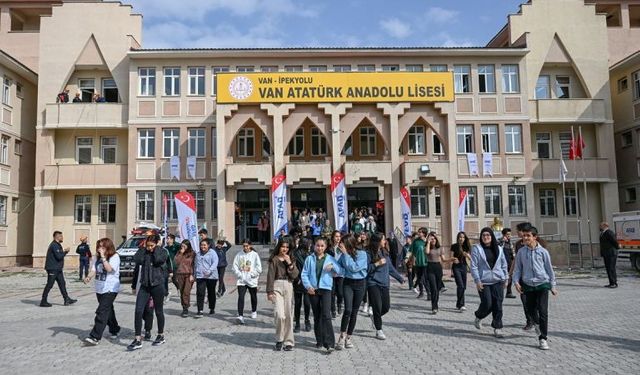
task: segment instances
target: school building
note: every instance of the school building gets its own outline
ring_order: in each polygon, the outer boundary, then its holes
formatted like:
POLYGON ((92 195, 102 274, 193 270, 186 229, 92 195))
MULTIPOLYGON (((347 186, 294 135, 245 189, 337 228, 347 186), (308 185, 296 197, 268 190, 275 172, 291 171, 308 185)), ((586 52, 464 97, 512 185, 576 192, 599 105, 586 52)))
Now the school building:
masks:
MULTIPOLYGON (((616 143, 628 136, 616 130, 618 110, 626 113, 624 129, 638 128, 640 80, 638 75, 639 9, 633 1, 529 0, 484 47, 340 48, 144 49, 141 16, 130 6, 119 2, 85 1, 0 1, 0 76, 9 81, 10 103, 3 102, 2 141, 9 136, 8 160, 3 162, 4 143, 0 143, 0 264, 9 264, 31 255, 35 267, 42 266, 52 230, 64 231, 66 246, 76 246, 80 235, 87 234, 92 242, 105 235, 117 242, 140 222, 163 223, 163 199, 185 189, 195 196, 199 224, 231 241, 256 235, 257 219, 263 211, 270 211, 272 177, 285 174, 290 208, 324 208, 333 219, 330 188, 332 173, 345 174, 349 208, 384 203, 386 231, 401 227, 400 188, 410 188, 413 227, 426 226, 438 231, 447 247, 458 230, 459 189, 469 192, 464 229, 473 237, 498 216, 507 228, 531 220, 546 235, 575 244, 598 243, 598 222, 619 210, 619 196, 627 191, 617 185, 616 143), (229 93, 229 86, 216 85, 218 80, 242 77, 306 77, 331 73, 330 77, 340 84, 373 72, 392 84, 408 73, 449 72, 452 100, 391 99, 388 94, 337 100, 331 96, 284 100, 271 90, 257 100, 218 100, 229 93), (583 161, 568 161, 572 127, 584 137, 583 161), (470 174, 470 154, 479 162, 478 175, 470 174), (489 154, 493 175, 485 175, 484 154, 489 154), (56 97, 68 88, 70 103, 58 103, 56 97), (567 182, 561 185, 561 159, 565 159, 567 182), (90 102, 96 92, 105 100, 90 102), (622 75, 626 76, 625 90, 620 90, 622 75), (6 112, 12 113, 10 123, 3 120, 6 112), (71 102, 77 93, 82 102, 71 102)), ((168 204, 169 229, 177 227, 175 208, 168 204)), ((627 159, 617 161, 620 177, 628 167, 627 159)), ((634 153, 634 185, 640 173, 634 153)), ((636 129, 632 134, 633 147, 639 143, 636 129)))

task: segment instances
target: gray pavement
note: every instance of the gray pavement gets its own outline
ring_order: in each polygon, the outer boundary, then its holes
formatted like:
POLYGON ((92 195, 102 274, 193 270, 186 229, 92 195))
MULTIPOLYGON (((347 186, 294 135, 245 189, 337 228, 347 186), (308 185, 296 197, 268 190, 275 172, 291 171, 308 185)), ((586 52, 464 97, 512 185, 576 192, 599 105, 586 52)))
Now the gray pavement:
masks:
MULTIPOLYGON (((215 316, 198 319, 180 317, 181 308, 173 287, 171 300, 165 307, 167 344, 155 348, 148 343, 139 351, 127 352, 126 347, 132 339, 134 297, 126 284, 115 302, 116 314, 123 329, 120 340, 110 341, 105 337, 97 347, 85 347, 81 341, 91 329, 97 304, 93 287, 74 281, 78 273, 67 273, 67 284, 71 295, 79 299, 77 304, 65 308, 56 286, 51 293, 52 308, 37 307, 46 278, 44 271, 0 275, 0 368, 3 374, 124 373, 159 373, 300 374, 333 374, 344 373, 367 374, 417 373, 476 374, 552 373, 557 374, 631 374, 640 372, 640 276, 622 262, 619 289, 611 290, 601 287, 606 283, 603 270, 587 273, 563 273, 559 282, 560 295, 550 300, 549 352, 538 350, 535 333, 521 331, 524 321, 519 299, 506 299, 504 306, 505 339, 494 339, 490 327, 478 332, 473 325, 473 312, 480 302, 471 281, 467 293, 467 312, 455 312, 455 283, 447 282, 448 291, 441 296, 440 314, 430 316, 427 300, 416 300, 414 293, 394 282, 391 293, 391 310, 383 319, 387 341, 376 341, 370 319, 360 313, 354 337, 355 348, 327 355, 315 349, 313 332, 296 334, 296 350, 292 352, 273 352, 272 308, 264 293, 264 282, 259 297, 259 315, 257 320, 248 319, 245 326, 235 325, 236 298, 234 278, 227 272, 227 294, 218 301, 215 316)), ((333 320, 336 332, 340 320, 333 320)))

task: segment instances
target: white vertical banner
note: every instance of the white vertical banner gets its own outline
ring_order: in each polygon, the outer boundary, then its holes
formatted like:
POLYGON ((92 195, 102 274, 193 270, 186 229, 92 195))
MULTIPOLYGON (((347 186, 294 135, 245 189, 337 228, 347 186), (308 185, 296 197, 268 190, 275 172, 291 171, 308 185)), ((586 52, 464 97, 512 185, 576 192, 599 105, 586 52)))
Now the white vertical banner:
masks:
POLYGON ((565 163, 563 159, 560 159, 561 162, 559 168, 559 184, 562 184, 566 182, 567 178, 568 170, 565 163))
POLYGON ((194 156, 188 156, 187 159, 187 167, 188 173, 191 179, 196 179, 196 157, 194 156))
POLYGON ((469 175, 472 176, 479 176, 479 172, 477 156, 475 153, 467 153, 467 158, 469 171, 469 175))
POLYGON ((335 229, 343 233, 348 233, 348 214, 347 216, 348 209, 346 188, 345 175, 341 173, 336 173, 332 176, 331 185, 331 190, 333 203, 335 224, 335 229))
POLYGON ((171 179, 175 178, 180 181, 180 157, 178 156, 172 156, 170 159, 170 177, 171 179))
POLYGON ((286 201, 286 179, 284 174, 280 174, 272 178, 272 185, 271 189, 272 195, 272 221, 273 237, 278 238, 280 231, 283 230, 288 234, 288 217, 286 201))
POLYGON ((401 211, 403 227, 403 232, 406 237, 410 237, 412 232, 411 227, 411 199, 409 190, 405 187, 400 188, 401 202, 401 211))
POLYGON ((183 240, 188 238, 195 252, 199 248, 199 244, 197 220, 195 200, 193 196, 189 193, 183 191, 175 194, 175 201, 176 209, 180 231, 183 240))
POLYGON ((458 231, 464 231, 465 215, 467 202, 468 200, 468 196, 467 189, 459 189, 459 197, 458 220, 458 231))
POLYGON ((491 153, 483 153, 483 176, 489 176, 493 177, 493 154, 491 153))

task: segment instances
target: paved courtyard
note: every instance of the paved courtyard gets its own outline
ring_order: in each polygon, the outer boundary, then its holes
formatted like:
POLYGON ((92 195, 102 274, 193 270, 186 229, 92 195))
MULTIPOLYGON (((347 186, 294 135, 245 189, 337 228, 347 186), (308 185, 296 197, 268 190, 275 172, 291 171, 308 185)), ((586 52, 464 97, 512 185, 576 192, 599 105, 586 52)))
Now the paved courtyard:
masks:
POLYGON ((414 293, 394 283, 391 291, 392 309, 384 318, 385 341, 376 341, 370 319, 361 313, 354 336, 355 348, 327 355, 316 350, 312 332, 298 333, 295 352, 273 352, 272 308, 262 288, 259 298, 259 315, 257 320, 248 319, 245 327, 234 324, 236 296, 233 278, 227 273, 228 294, 219 300, 215 316, 197 319, 180 317, 181 308, 173 287, 171 300, 165 307, 167 344, 154 348, 147 342, 140 351, 126 352, 126 346, 132 339, 134 297, 126 284, 115 302, 116 313, 123 330, 118 341, 103 340, 97 347, 85 347, 81 341, 91 329, 97 304, 92 287, 76 281, 77 273, 69 272, 66 277, 70 294, 80 300, 74 306, 64 307, 56 286, 49 297, 54 306, 48 309, 37 307, 45 281, 44 272, 0 273, 0 366, 3 374, 135 373, 288 374, 328 374, 351 373, 359 374, 426 373, 459 374, 512 374, 516 373, 563 374, 631 374, 640 372, 640 277, 624 262, 620 262, 620 287, 614 291, 605 288, 604 270, 583 274, 563 274, 559 282, 560 295, 550 300, 550 351, 538 351, 536 334, 522 331, 523 315, 518 298, 505 300, 504 317, 506 338, 498 340, 493 337, 489 327, 480 332, 473 327, 473 312, 480 301, 472 286, 467 290, 467 312, 455 312, 455 284, 447 282, 448 290, 441 298, 440 314, 428 315, 427 300, 417 300, 414 293))

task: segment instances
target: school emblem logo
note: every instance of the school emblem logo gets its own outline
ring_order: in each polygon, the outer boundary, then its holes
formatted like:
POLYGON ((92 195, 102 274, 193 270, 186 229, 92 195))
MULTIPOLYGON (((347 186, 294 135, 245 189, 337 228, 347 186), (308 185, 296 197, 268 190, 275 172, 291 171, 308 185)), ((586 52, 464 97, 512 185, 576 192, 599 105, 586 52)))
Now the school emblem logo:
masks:
POLYGON ((239 76, 232 79, 229 85, 229 92, 232 97, 237 100, 244 100, 251 96, 253 89, 253 85, 250 79, 244 76, 239 76))

